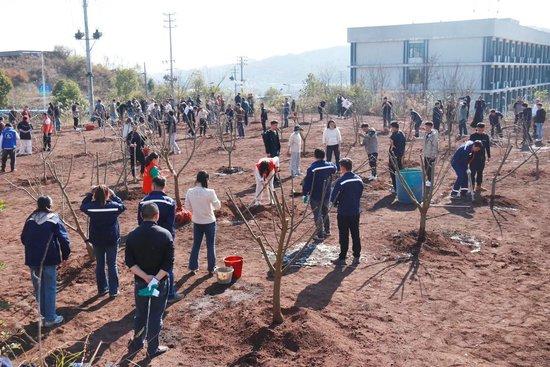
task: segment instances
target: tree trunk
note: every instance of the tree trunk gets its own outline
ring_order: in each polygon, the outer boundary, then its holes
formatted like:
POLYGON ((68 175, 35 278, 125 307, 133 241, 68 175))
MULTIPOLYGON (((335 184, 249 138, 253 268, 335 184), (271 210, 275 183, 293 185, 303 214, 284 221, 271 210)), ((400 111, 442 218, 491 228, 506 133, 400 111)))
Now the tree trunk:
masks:
POLYGON ((177 206, 177 208, 181 208, 183 206, 182 204, 179 187, 179 176, 174 172, 172 172, 174 177, 174 193, 177 206))
POLYGON ((281 324, 283 321, 283 317, 281 307, 281 293, 282 271, 282 252, 277 255, 277 260, 275 264, 274 280, 273 289, 273 324, 281 324))
POLYGON ((230 171, 232 168, 232 150, 229 150, 228 153, 228 162, 229 166, 228 167, 230 171))
POLYGON ((424 242, 426 238, 426 230, 427 214, 427 210, 421 210, 419 211, 420 215, 420 222, 417 239, 420 243, 424 242))

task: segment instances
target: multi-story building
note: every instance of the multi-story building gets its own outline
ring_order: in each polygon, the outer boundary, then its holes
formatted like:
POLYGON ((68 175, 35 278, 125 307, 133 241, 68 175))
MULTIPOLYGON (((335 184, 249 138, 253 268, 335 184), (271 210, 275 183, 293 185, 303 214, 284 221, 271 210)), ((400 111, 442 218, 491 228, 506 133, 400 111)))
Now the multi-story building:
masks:
POLYGON ((389 90, 405 89, 412 91, 424 91, 469 92, 474 99, 481 94, 489 105, 504 110, 518 96, 531 96, 535 90, 550 89, 550 32, 520 25, 518 21, 511 19, 483 19, 462 21, 354 28, 348 28, 348 41, 351 45, 350 66, 350 82, 354 84, 361 81, 373 85, 377 85, 389 90))

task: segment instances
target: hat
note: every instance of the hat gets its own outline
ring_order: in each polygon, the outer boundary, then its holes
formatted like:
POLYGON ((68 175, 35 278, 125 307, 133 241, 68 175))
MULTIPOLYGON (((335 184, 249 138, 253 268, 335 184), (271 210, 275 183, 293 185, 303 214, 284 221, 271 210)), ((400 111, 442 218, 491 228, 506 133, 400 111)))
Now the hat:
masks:
POLYGON ((295 133, 297 131, 303 130, 300 125, 295 125, 294 128, 295 133))

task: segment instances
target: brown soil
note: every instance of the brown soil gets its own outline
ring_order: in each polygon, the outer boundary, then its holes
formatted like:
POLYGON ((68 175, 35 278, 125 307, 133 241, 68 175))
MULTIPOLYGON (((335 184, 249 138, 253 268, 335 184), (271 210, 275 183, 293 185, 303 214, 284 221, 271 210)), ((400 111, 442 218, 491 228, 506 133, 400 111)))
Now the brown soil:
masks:
MULTIPOLYGON (((132 336, 133 298, 133 278, 123 262, 123 248, 119 256, 121 295, 115 300, 96 296, 94 264, 87 259, 85 247, 80 238, 71 232, 73 255, 59 270, 58 310, 67 320, 61 327, 44 332, 43 351, 62 348, 73 352, 86 350, 86 362, 97 349, 94 365, 158 366, 544 366, 550 359, 550 324, 547 310, 550 298, 548 243, 550 218, 549 197, 545 173, 536 181, 533 175, 534 160, 497 185, 498 209, 494 217, 487 205, 488 192, 481 194, 485 204, 470 208, 434 207, 429 212, 428 239, 418 252, 415 237, 419 219, 414 207, 394 203, 389 193, 387 162, 388 137, 380 136, 379 180, 367 183, 362 203, 361 232, 364 259, 358 267, 325 265, 338 250, 336 216, 332 213, 333 235, 326 240, 317 265, 299 267, 283 278, 284 324, 271 326, 270 301, 272 287, 262 255, 226 198, 228 189, 246 205, 252 203, 254 192, 253 164, 263 155, 259 124, 250 126, 245 140, 239 140, 233 158, 235 166, 244 167, 243 174, 211 175, 211 184, 224 204, 218 214, 218 262, 221 266, 224 257, 235 253, 244 257, 244 277, 228 287, 219 286, 206 273, 204 247, 201 253, 201 271, 196 277, 185 276, 192 235, 192 225, 179 228, 176 237, 176 281, 183 300, 168 307, 161 340, 172 348, 166 354, 148 363, 143 351, 129 356, 127 346, 132 336), (453 238, 459 234, 480 242, 479 252, 453 238)), ((24 221, 35 205, 25 193, 4 183, 0 187, 0 198, 7 206, 0 216, 1 245, 0 260, 7 265, 0 275, 2 331, 24 331, 36 340, 36 307, 19 237, 24 221)), ((89 155, 84 155, 80 137, 67 127, 52 155, 59 161, 75 156, 69 194, 76 208, 88 188, 95 155, 99 151, 103 178, 104 162, 110 157, 117 162, 108 167, 108 184, 114 185, 122 169, 120 159, 111 153, 118 145, 111 137, 104 140, 101 131, 86 132, 89 155)), ((218 139, 201 139, 196 156, 180 178, 182 192, 192 186, 197 169, 214 172, 227 161, 226 153, 218 148, 218 139)), ((19 158, 17 172, 4 176, 28 189, 27 180, 43 174, 39 155, 19 158)), ((128 210, 120 219, 123 236, 136 226, 136 208, 141 195, 139 182, 129 184, 130 192, 125 196, 128 210)), ((15 351, 17 363, 36 359, 39 355, 37 345, 21 332, 12 341, 22 342, 25 351, 15 351)), ((252 209, 261 226, 272 231, 273 208, 263 206, 252 209)), ((40 190, 53 196, 58 212, 63 209, 58 188, 49 178, 40 190)), ((319 144, 324 123, 314 122, 308 141, 308 152, 319 144)), ((363 147, 345 145, 341 151, 348 152, 358 167, 366 158, 363 147)), ((487 189, 501 153, 497 147, 485 173, 487 189)), ((337 120, 346 141, 353 141, 351 120, 337 120)), ((539 154, 542 171, 548 173, 548 152, 539 154)), ((450 172, 441 190, 448 194, 455 174, 450 172)), ((289 176, 288 157, 282 156, 282 178, 289 176)), ((445 194, 435 198, 439 205, 451 203, 445 194)), ((421 140, 415 143, 411 163, 419 154, 421 140)), ((381 120, 369 117, 368 122, 381 130, 381 120)), ((358 170, 365 177, 370 174, 368 163, 358 170)), ((510 161, 520 160, 522 155, 514 149, 510 161)), ((309 154, 302 162, 302 172, 312 160, 309 154)), ((290 198, 290 180, 284 180, 286 192, 290 198)), ((304 206, 298 197, 295 204, 301 212, 304 206)), ((180 148, 191 142, 180 139, 180 148)), ((65 219, 72 222, 65 206, 65 219)), ((502 172, 514 167, 510 162, 502 172)))

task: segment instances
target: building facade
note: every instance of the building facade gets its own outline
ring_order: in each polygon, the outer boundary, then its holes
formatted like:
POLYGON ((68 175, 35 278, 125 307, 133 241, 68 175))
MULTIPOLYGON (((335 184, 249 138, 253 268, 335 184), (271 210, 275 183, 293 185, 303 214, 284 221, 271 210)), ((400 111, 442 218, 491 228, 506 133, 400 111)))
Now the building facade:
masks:
POLYGON ((424 91, 460 93, 467 92, 474 98, 481 94, 491 107, 503 110, 519 96, 529 97, 538 89, 550 89, 550 32, 520 25, 518 21, 511 19, 483 19, 475 20, 388 26, 348 28, 348 41, 350 45, 350 84, 362 82, 369 86, 392 90, 406 89, 413 92, 424 91))

